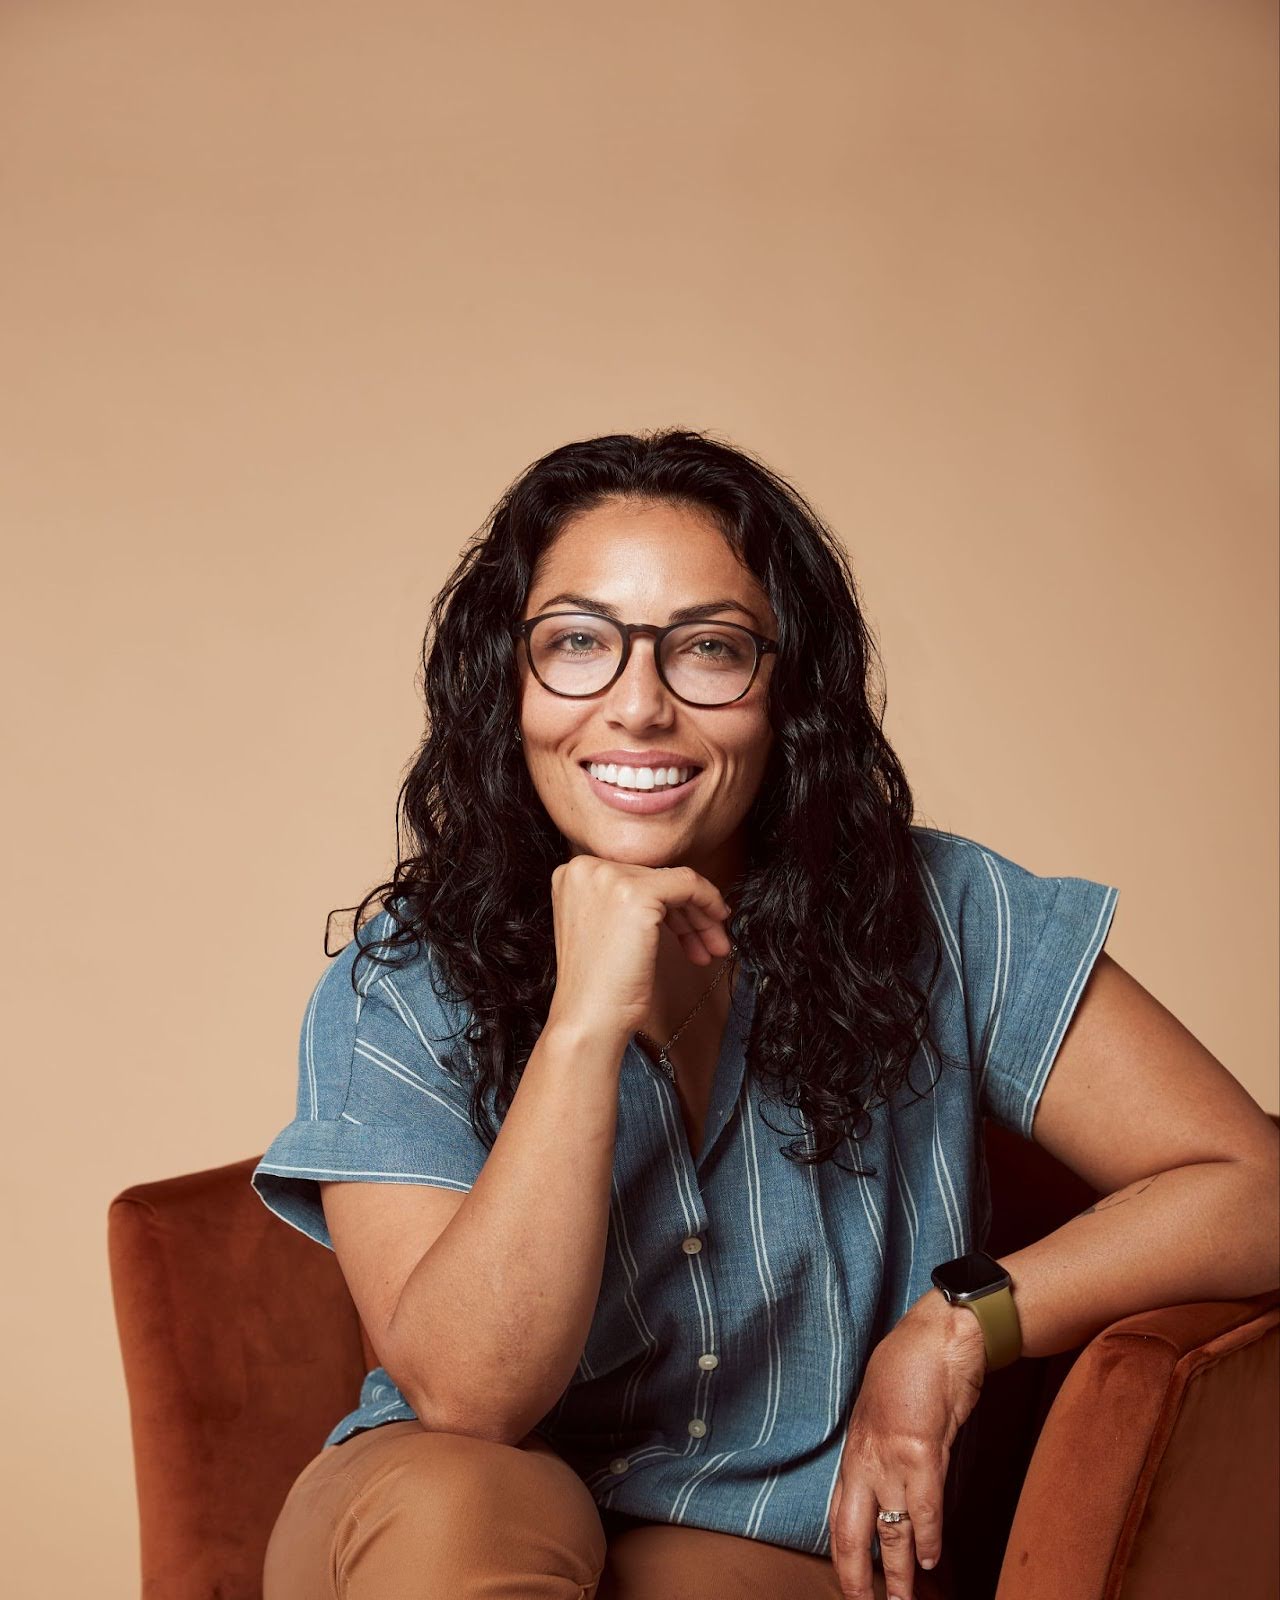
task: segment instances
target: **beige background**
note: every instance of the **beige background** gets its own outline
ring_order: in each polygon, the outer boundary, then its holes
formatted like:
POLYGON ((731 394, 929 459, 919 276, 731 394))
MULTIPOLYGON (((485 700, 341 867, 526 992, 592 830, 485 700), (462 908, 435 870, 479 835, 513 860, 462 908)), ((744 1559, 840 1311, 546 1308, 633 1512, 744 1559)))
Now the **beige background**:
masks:
POLYGON ((1110 947, 1273 1111, 1277 1106, 1276 38, 1271 4, 1145 0, 1138 4, 466 4, 259 0, 10 1, 0 15, 5 606, 8 1100, 4 1502, 12 1517, 5 1588, 17 1596, 137 1595, 132 1461, 106 1267, 105 1208, 122 1187, 257 1154, 292 1113, 297 1023, 320 968, 324 913, 356 898, 391 865, 393 799, 420 729, 416 655, 430 597, 502 488, 537 454, 575 436, 680 422, 755 449, 808 493, 848 544, 887 663, 890 732, 917 789, 921 819, 978 838, 1038 871, 1094 876, 1122 888, 1110 947))

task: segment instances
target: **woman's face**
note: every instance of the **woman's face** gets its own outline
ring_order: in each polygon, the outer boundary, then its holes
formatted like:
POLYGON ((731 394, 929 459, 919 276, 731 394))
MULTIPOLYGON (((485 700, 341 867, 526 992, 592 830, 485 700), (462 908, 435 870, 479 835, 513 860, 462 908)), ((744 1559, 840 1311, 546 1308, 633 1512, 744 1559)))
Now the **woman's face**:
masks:
MULTIPOLYGON (((686 704, 667 691, 657 673, 652 636, 636 636, 625 671, 609 688, 587 698, 566 698, 545 688, 531 672, 523 645, 518 650, 522 746, 533 784, 549 816, 570 843, 571 852, 647 866, 690 865, 723 888, 741 870, 744 819, 759 789, 773 737, 767 714, 767 689, 774 656, 765 653, 751 687, 740 700, 716 708, 686 704), (617 751, 637 754, 633 765, 699 767, 693 780, 670 793, 672 804, 645 812, 625 808, 637 791, 611 789, 587 772, 587 759, 617 751)), ((600 610, 627 622, 666 624, 680 608, 717 603, 709 617, 742 624, 776 641, 777 621, 761 586, 735 555, 706 511, 665 503, 613 500, 571 520, 540 559, 524 611, 526 619, 557 610, 600 610)))

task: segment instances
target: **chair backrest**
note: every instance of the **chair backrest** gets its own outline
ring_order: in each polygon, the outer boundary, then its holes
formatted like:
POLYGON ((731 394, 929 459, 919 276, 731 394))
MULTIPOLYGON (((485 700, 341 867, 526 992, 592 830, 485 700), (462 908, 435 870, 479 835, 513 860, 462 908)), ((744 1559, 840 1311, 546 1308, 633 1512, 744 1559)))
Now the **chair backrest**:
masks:
POLYGON ((366 1366, 367 1342, 335 1256, 267 1211, 249 1184, 258 1156, 217 1168, 130 1187, 111 1201, 108 1214, 109 1265, 130 1410, 139 1512, 143 1593, 171 1600, 260 1600, 262 1563, 269 1534, 290 1486, 337 1420, 353 1407, 366 1366))

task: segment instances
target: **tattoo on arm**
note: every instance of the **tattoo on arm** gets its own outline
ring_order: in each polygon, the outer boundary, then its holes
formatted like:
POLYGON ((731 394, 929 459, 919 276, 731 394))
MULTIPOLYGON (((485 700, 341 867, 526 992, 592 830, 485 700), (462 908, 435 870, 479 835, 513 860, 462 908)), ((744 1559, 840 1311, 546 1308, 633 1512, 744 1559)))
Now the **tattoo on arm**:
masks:
POLYGON ((1085 1216, 1124 1202, 1144 1192, 1156 1179, 1156 1175, 1140 1181, 1138 1184, 1100 1199, 1077 1215, 1085 1216))

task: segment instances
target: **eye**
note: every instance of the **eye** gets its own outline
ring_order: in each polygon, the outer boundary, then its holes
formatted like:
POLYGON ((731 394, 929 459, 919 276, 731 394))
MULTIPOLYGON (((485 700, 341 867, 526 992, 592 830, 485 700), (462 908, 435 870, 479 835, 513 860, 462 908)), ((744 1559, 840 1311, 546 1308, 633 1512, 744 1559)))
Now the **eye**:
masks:
MULTIPOLYGON (((592 644, 598 645, 600 641, 596 636, 584 630, 575 629, 563 631, 550 640, 547 647, 551 649, 560 649, 564 641, 571 640, 584 640, 588 642, 588 646, 592 644)), ((581 649, 571 648, 562 653, 582 653, 581 649)))
POLYGON ((706 661, 731 661, 741 658, 744 653, 734 641, 721 635, 705 635, 690 641, 689 652, 706 661), (699 648, 707 645, 712 646, 710 650, 699 648))

